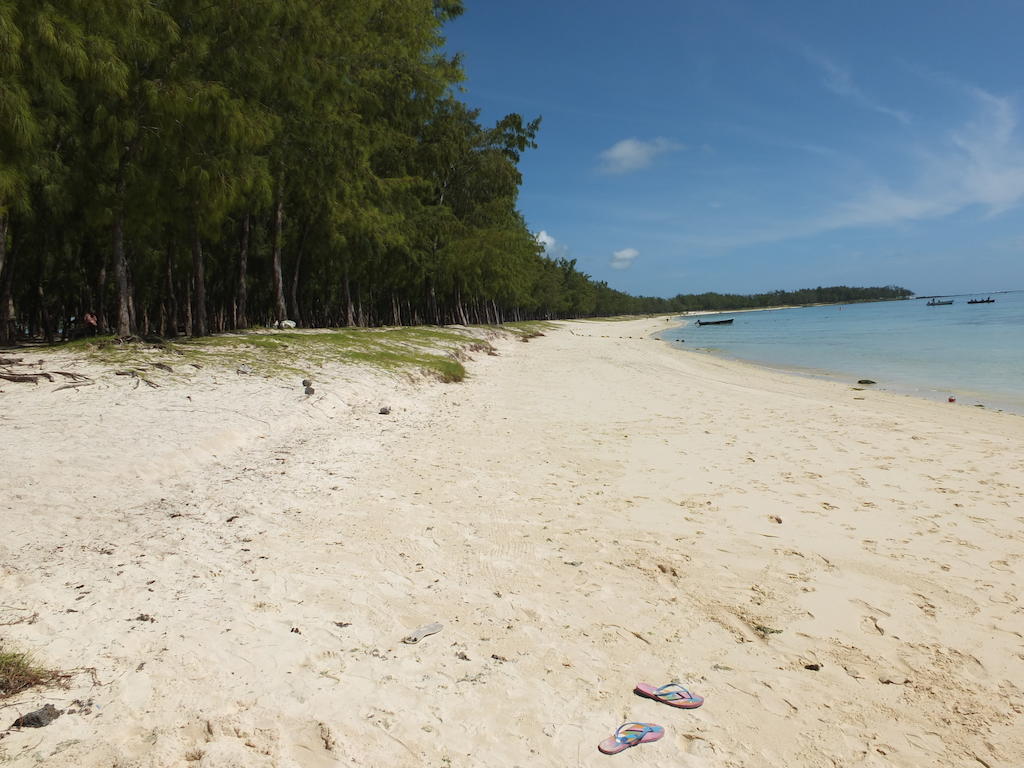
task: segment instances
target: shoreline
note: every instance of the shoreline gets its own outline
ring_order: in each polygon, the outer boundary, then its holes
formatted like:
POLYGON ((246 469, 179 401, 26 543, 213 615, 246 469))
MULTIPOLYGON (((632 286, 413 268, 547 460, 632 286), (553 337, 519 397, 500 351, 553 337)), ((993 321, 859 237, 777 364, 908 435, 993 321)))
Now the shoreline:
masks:
MULTIPOLYGON (((955 396, 959 405, 1019 416, 1024 416, 1024 394, 974 390, 964 387, 948 389, 928 388, 919 382, 897 380, 890 383, 871 385, 871 391, 884 392, 935 403, 946 403, 949 396, 955 396)), ((705 354, 726 361, 812 380, 820 380, 846 384, 851 387, 859 386, 854 372, 842 372, 755 360, 732 355, 718 348, 706 346, 699 347, 659 336, 673 329, 662 329, 657 332, 660 339, 684 352, 705 354)), ((773 307, 753 309, 748 311, 773 311, 781 309, 798 309, 803 307, 773 307)), ((689 322, 674 327, 679 330, 687 327, 689 322)), ((836 305, 812 305, 817 306, 840 306, 836 305)), ((729 314, 716 312, 707 314, 729 314)), ((684 319, 688 315, 677 316, 684 319)))
POLYGON ((690 354, 652 337, 676 315, 612 323, 562 322, 529 343, 498 339, 498 355, 475 354, 462 384, 427 384, 342 366, 324 367, 315 397, 303 398, 289 382, 203 370, 188 380, 133 390, 124 378, 71 393, 2 387, 3 534, 0 543, 0 623, 0 640, 32 652, 45 666, 78 671, 69 688, 33 691, 0 703, 0 718, 91 699, 90 711, 65 714, 44 729, 10 732, 0 742, 0 757, 14 766, 262 768, 348 764, 411 766, 604 765, 596 745, 626 719, 661 723, 667 737, 620 758, 657 766, 955 766, 971 756, 993 766, 1024 760, 1024 737, 1014 725, 1024 706, 1021 607, 1024 521, 1014 509, 1024 491, 1024 429, 1009 415, 792 376, 751 364, 690 354), (633 684, 673 679, 707 698, 702 709, 681 713, 631 694, 633 684), (444 629, 412 647, 399 639, 434 620, 444 629))

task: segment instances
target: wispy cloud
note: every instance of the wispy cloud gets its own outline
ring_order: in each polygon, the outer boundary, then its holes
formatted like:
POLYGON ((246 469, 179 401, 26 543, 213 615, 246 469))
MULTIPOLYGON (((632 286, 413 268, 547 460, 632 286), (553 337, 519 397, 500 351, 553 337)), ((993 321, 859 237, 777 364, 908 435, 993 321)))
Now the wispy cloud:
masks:
POLYGON ((774 223, 760 228, 755 227, 722 237, 684 238, 685 243, 698 247, 728 248, 790 240, 842 229, 891 226, 909 222, 941 218, 970 208, 981 207, 987 216, 995 216, 1024 204, 1024 141, 1019 132, 1019 116, 1012 100, 972 87, 968 92, 974 105, 974 113, 958 127, 929 141, 906 148, 905 155, 914 160, 906 181, 900 184, 879 174, 860 191, 817 216, 774 223))
POLYGON ((607 174, 623 174, 649 167, 654 159, 660 155, 684 149, 683 145, 661 137, 647 141, 631 138, 622 140, 600 153, 601 171, 607 174))
POLYGON ((560 258, 565 257, 568 253, 568 247, 557 240, 545 230, 542 230, 534 236, 537 241, 543 248, 546 255, 550 258, 560 258))
POLYGON ((626 248, 615 252, 614 251, 610 264, 613 269, 622 270, 629 268, 640 255, 638 250, 634 248, 626 248))
POLYGON ((822 82, 827 89, 838 96, 849 99, 865 108, 893 118, 906 125, 911 124, 911 115, 905 111, 887 106, 866 93, 854 80, 850 72, 842 67, 832 60, 820 54, 805 48, 804 53, 805 57, 820 68, 823 77, 822 82))

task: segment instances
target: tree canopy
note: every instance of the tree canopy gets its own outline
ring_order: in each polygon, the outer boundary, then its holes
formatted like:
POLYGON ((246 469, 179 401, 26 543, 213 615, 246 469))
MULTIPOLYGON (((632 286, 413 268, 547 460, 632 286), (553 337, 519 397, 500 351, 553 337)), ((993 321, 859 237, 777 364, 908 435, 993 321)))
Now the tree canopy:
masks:
MULTIPOLYGON (((751 306, 752 297, 635 298, 594 281, 571 260, 547 258, 517 208, 520 155, 535 146, 541 120, 510 114, 488 126, 459 96, 461 61, 442 52, 444 24, 464 12, 459 0, 65 0, 0 0, 0 344, 38 335, 50 340, 80 331, 83 316, 121 336, 203 334, 290 319, 305 326, 497 323, 508 320, 751 306)), ((799 300, 848 300, 850 290, 818 289, 799 300)), ((779 293, 780 303, 800 303, 779 293)))

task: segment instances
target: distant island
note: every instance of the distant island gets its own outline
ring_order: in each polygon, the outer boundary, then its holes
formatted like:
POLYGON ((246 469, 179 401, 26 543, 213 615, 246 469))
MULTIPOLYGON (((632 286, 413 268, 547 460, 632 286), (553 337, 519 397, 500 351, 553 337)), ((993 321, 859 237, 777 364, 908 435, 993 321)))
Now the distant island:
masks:
POLYGON ((780 290, 758 294, 723 294, 711 292, 696 294, 680 294, 671 298, 635 297, 608 288, 606 284, 600 282, 597 286, 599 315, 671 313, 697 311, 721 311, 789 306, 896 300, 908 299, 915 293, 901 286, 861 287, 839 286, 808 288, 791 291, 780 290))

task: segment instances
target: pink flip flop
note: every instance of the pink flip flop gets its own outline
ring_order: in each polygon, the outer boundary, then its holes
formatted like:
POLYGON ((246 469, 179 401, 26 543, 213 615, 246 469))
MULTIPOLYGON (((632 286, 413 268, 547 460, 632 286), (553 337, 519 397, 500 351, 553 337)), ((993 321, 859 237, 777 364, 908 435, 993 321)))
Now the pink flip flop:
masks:
POLYGON ((644 683, 638 683, 633 691, 637 694, 677 708, 688 709, 693 709, 701 706, 704 701, 703 697, 694 694, 678 683, 672 683, 659 687, 644 683))
POLYGON ((659 740, 664 736, 664 728, 656 724, 631 722, 624 724, 618 728, 613 736, 601 742, 598 746, 599 751, 609 755, 616 754, 636 745, 659 740))

